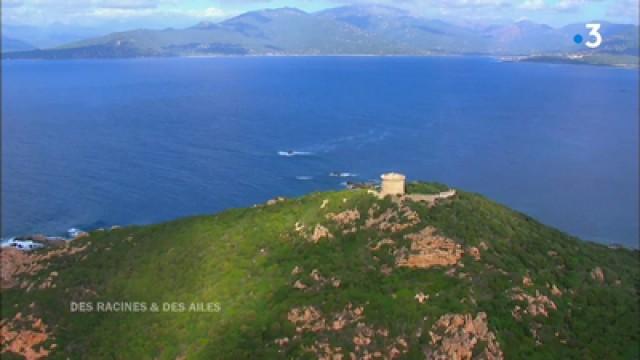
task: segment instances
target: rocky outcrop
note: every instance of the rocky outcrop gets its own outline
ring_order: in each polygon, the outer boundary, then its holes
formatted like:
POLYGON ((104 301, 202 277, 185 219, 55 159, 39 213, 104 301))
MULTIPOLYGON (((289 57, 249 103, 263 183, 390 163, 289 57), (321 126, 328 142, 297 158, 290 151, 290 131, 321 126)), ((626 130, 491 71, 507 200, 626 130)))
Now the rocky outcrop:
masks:
POLYGON ((338 226, 342 228, 343 234, 354 233, 358 230, 356 226, 356 222, 361 218, 360 212, 356 209, 351 210, 346 210, 337 214, 329 213, 327 216, 328 219, 335 222, 338 226))
POLYGON ((349 304, 341 311, 331 315, 326 319, 322 313, 313 306, 307 306, 291 309, 288 313, 287 318, 296 328, 296 332, 301 333, 312 332, 335 331, 341 331, 347 326, 362 319, 364 315, 364 308, 361 306, 355 306, 349 304))
POLYGON ((288 313, 287 318, 296 328, 296 332, 300 333, 307 332, 317 332, 322 331, 326 328, 325 320, 319 311, 314 306, 308 306, 304 307, 291 309, 288 313))
POLYGON ((604 273, 601 267, 597 267, 593 269, 590 274, 592 279, 597 281, 601 283, 604 283, 605 279, 604 273))
POLYGON ((463 252, 461 245, 448 238, 436 234, 436 229, 432 227, 427 227, 417 233, 410 234, 405 237, 411 241, 411 246, 409 252, 398 251, 396 259, 396 265, 401 267, 420 268, 429 268, 435 266, 449 266, 454 265, 461 259, 463 252))
POLYGON ((330 330, 335 331, 340 331, 347 326, 360 320, 364 317, 364 308, 361 306, 354 307, 352 304, 348 304, 342 311, 338 313, 333 316, 333 320, 330 325, 330 330))
POLYGON ((558 309, 556 305, 548 296, 540 294, 537 289, 535 296, 529 295, 519 288, 514 288, 512 294, 511 299, 522 303, 523 307, 516 305, 512 312, 512 316, 517 320, 521 320, 523 314, 528 314, 534 317, 539 316, 548 317, 549 311, 553 310, 554 311, 558 309))
POLYGON ((399 232, 414 226, 420 223, 420 219, 418 214, 410 208, 402 203, 400 203, 397 208, 393 207, 389 207, 383 212, 377 215, 376 214, 380 209, 376 203, 368 210, 368 217, 365 223, 365 227, 371 229, 375 229, 382 232, 389 232, 394 233, 399 232))
MULTIPOLYGON (((341 284, 341 280, 336 277, 327 278, 322 275, 318 269, 313 269, 310 274, 310 282, 305 283, 300 280, 296 280, 293 285, 294 288, 301 290, 319 290, 324 287, 328 285, 338 288, 341 284)), ((291 274, 296 275, 302 272, 297 266, 291 274)))
POLYGON ((346 210, 342 212, 335 214, 331 213, 327 215, 327 218, 335 222, 341 226, 346 226, 350 225, 354 223, 360 219, 360 212, 356 209, 351 210, 346 210))
POLYGON ((310 240, 312 243, 316 243, 323 239, 330 239, 334 237, 327 228, 320 224, 317 224, 311 236, 310 240))
POLYGON ((430 296, 429 295, 425 295, 423 292, 419 292, 421 293, 416 294, 414 298, 421 304, 425 303, 429 300, 430 296))
POLYGON ((504 359, 503 353, 497 340, 495 334, 488 329, 487 316, 484 312, 480 312, 473 319, 471 314, 447 314, 440 317, 429 332, 431 342, 425 351, 426 359, 433 360, 457 359, 461 360, 482 359, 504 359), (479 354, 474 355, 474 350, 481 342, 486 344, 484 350, 479 354))
POLYGON ((28 360, 35 360, 47 357, 51 351, 55 349, 55 343, 46 348, 42 345, 52 336, 48 332, 48 326, 42 320, 31 315, 23 317, 21 313, 17 313, 13 319, 9 320, 2 320, 0 323, 0 339, 1 353, 11 353, 19 355, 28 360))
POLYGON ((1 281, 0 285, 2 289, 10 288, 16 286, 18 276, 25 274, 33 274, 44 268, 44 265, 37 262, 33 256, 28 253, 15 249, 8 248, 0 250, 1 277, 1 281))
POLYGON ((474 246, 467 248, 467 253, 477 261, 478 261, 481 259, 481 255, 480 250, 476 247, 472 247, 474 246))
POLYGON ((325 316, 313 306, 308 306, 292 309, 288 314, 288 319, 296 328, 297 335, 292 339, 286 338, 280 338, 273 341, 280 347, 291 346, 292 340, 299 339, 301 335, 308 333, 317 334, 317 338, 311 346, 303 347, 304 351, 311 353, 315 358, 331 360, 342 359, 396 359, 408 352, 409 348, 408 342, 401 336, 390 338, 389 330, 383 327, 377 327, 369 325, 364 321, 364 307, 349 304, 341 311, 325 316), (351 332, 352 351, 332 343, 330 335, 336 335, 345 331, 351 332))
MULTIPOLYGON (((69 256, 84 251, 90 244, 90 242, 81 247, 68 245, 54 249, 45 252, 31 253, 24 252, 16 249, 6 248, 0 250, 0 272, 1 276, 0 289, 7 289, 18 285, 19 278, 24 275, 33 275, 47 268, 49 260, 62 256, 69 256)), ((21 288, 28 288, 30 284, 23 282, 19 284, 21 288)))

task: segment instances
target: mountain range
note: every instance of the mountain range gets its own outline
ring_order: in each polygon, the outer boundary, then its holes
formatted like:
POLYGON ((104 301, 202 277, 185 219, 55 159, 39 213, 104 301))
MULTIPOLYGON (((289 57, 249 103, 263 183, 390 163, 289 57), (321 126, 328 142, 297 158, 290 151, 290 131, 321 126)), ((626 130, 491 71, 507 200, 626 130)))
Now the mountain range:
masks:
POLYGON ((462 25, 415 16, 403 10, 379 5, 358 5, 334 8, 314 13, 309 13, 293 8, 268 9, 248 12, 221 22, 203 22, 185 29, 136 30, 113 33, 46 49, 7 53, 4 58, 109 58, 163 56, 248 55, 427 55, 468 54, 505 56, 564 55, 569 54, 625 56, 637 58, 639 45, 637 25, 617 24, 601 21, 604 41, 600 48, 593 50, 572 40, 577 33, 589 39, 588 31, 583 24, 573 24, 558 28, 526 21, 495 25, 462 25))
POLYGON ((1 41, 1 49, 2 53, 8 52, 32 50, 36 48, 32 45, 24 41, 18 39, 2 36, 1 41))

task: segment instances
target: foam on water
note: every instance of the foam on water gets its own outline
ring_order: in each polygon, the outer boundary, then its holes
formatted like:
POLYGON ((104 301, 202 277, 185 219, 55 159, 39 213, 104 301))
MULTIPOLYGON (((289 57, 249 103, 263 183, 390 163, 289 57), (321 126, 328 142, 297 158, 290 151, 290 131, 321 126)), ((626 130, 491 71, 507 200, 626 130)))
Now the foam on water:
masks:
POLYGON ((302 156, 310 156, 314 154, 310 152, 300 151, 278 151, 278 155, 287 157, 302 156))

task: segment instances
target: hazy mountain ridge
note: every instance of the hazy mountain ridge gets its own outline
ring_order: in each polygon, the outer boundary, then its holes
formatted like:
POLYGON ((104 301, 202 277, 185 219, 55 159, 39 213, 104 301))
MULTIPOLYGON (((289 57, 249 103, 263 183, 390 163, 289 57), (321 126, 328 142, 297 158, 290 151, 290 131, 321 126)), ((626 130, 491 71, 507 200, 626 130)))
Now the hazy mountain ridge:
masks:
POLYGON ((638 42, 638 26, 602 22, 602 34, 605 40, 600 49, 592 50, 572 42, 577 33, 588 39, 588 33, 583 24, 570 25, 560 28, 524 21, 503 25, 490 25, 482 27, 454 25, 444 21, 416 17, 405 11, 386 6, 365 5, 339 7, 310 14, 295 8, 268 9, 249 12, 218 23, 204 22, 185 29, 139 30, 120 32, 76 42, 50 49, 22 52, 4 56, 11 58, 66 58, 225 55, 421 55, 444 54, 476 54, 501 56, 560 55, 573 53, 626 55, 637 56, 638 42))
POLYGON ((2 53, 8 52, 21 51, 32 50, 36 48, 33 45, 21 40, 9 37, 3 36, 1 40, 2 45, 1 49, 2 53))

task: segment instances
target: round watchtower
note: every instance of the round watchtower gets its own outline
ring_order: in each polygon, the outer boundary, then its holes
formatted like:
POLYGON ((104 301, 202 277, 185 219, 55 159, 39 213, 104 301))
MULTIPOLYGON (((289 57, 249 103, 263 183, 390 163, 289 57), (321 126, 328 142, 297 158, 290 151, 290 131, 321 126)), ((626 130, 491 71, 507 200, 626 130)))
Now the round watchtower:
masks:
POLYGON ((384 196, 389 195, 405 195, 405 181, 406 177, 401 174, 392 172, 381 175, 382 185, 380 195, 384 197, 384 196))

